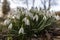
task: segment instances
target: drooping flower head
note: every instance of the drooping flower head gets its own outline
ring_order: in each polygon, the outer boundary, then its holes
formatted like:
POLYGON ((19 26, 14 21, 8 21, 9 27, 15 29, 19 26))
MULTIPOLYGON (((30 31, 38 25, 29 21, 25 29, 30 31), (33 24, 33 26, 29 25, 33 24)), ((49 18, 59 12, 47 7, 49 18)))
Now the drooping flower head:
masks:
POLYGON ((18 33, 21 34, 21 33, 24 34, 24 29, 22 25, 21 28, 20 28, 18 33))
POLYGON ((26 17, 21 21, 25 22, 26 25, 30 25, 30 22, 28 18, 26 17))

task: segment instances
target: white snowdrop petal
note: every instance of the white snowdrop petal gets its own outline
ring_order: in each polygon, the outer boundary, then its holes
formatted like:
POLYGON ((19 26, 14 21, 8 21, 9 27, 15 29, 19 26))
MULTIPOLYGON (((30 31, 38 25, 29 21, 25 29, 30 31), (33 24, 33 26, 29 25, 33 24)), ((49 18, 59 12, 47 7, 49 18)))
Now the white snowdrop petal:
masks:
POLYGON ((15 19, 14 15, 12 18, 15 19))
POLYGON ((34 15, 33 20, 35 20, 35 16, 34 15))
POLYGON ((30 25, 30 22, 29 21, 26 17, 22 20, 24 21, 26 25, 30 25))
POLYGON ((39 17, 38 16, 38 15, 35 15, 33 18, 34 21, 36 19, 37 22, 39 17))
POLYGON ((4 25, 8 25, 10 22, 9 18, 8 20, 7 18, 4 22, 4 25))
POLYGON ((36 15, 36 21, 38 21, 38 15, 36 15))
POLYGON ((12 29, 12 22, 8 27, 8 29, 12 29))
POLYGON ((57 18, 56 19, 56 20, 60 20, 60 17, 57 15, 53 17, 57 18))
POLYGON ((24 30, 22 26, 19 30, 19 35, 20 33, 24 34, 24 30))
POLYGON ((26 20, 26 25, 30 25, 30 24, 29 20, 26 20))
POLYGON ((46 20, 46 16, 44 14, 43 20, 46 20))
POLYGON ((17 14, 16 18, 19 19, 20 19, 20 15, 18 16, 17 14))

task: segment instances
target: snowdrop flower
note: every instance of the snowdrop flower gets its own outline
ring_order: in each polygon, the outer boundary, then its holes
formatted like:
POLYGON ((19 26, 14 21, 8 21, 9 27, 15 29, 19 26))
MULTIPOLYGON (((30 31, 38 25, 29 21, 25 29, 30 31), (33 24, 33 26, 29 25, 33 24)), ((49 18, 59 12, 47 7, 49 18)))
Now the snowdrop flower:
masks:
POLYGON ((8 27, 8 29, 12 29, 12 22, 8 27))
POLYGON ((16 17, 12 16, 13 19, 16 19, 14 18, 16 17))
POLYGON ((47 12, 46 15, 48 17, 54 16, 56 14, 53 12, 47 12))
POLYGON ((16 18, 19 19, 20 19, 20 15, 16 15, 16 18))
POLYGON ((36 36, 38 35, 34 34, 35 37, 38 37, 36 36))
POLYGON ((27 19, 25 23, 26 25, 30 25, 30 23, 28 19, 27 19))
POLYGON ((33 18, 33 20, 37 19, 35 20, 38 21, 38 15, 35 15, 33 18))
POLYGON ((23 20, 24 21, 26 25, 30 25, 30 22, 27 18, 26 16, 23 20))
POLYGON ((47 11, 49 12, 45 13, 46 16, 49 17, 53 16, 55 14, 52 12, 47 11))
POLYGON ((33 20, 35 20, 35 16, 34 15, 33 20))
POLYGON ((7 19, 4 21, 4 25, 8 25, 9 24, 11 20, 7 19))
POLYGON ((22 26, 19 30, 19 35, 20 33, 24 34, 24 28, 22 26))
POLYGON ((45 15, 44 14, 43 20, 46 20, 47 19, 45 15))
POLYGON ((24 13, 26 12, 22 12, 22 15, 26 14, 24 13))
POLYGON ((51 17, 52 16, 51 13, 46 13, 47 18, 48 17, 51 17))
POLYGON ((33 18, 33 14, 31 13, 27 14, 29 15, 29 17, 33 18))
POLYGON ((53 16, 57 19, 55 20, 60 20, 60 17, 57 15, 53 16))

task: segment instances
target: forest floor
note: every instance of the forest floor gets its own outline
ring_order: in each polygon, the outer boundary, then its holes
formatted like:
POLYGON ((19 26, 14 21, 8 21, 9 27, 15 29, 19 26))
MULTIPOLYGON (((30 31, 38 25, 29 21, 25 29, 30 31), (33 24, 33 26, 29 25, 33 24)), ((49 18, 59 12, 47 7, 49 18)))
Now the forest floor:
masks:
POLYGON ((54 38, 54 40, 60 40, 60 36, 56 36, 58 37, 54 38))

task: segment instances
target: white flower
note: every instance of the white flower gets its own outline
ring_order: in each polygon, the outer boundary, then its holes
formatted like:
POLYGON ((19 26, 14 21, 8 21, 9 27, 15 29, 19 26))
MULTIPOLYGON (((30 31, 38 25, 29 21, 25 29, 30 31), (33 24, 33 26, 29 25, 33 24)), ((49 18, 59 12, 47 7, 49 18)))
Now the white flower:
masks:
POLYGON ((20 15, 16 15, 16 18, 19 19, 20 19, 20 15))
POLYGON ((24 21, 26 25, 30 25, 30 22, 26 17, 22 20, 24 21))
POLYGON ((38 35, 34 34, 35 37, 38 37, 36 36, 38 35))
POLYGON ((19 35, 20 33, 24 34, 24 28, 22 26, 19 30, 19 35))
POLYGON ((46 15, 48 17, 54 16, 56 14, 53 12, 47 12, 46 15))
POLYGON ((16 17, 12 16, 13 19, 16 19, 14 18, 16 17))
POLYGON ((46 20, 47 19, 45 15, 44 14, 43 20, 46 20))
POLYGON ((51 13, 46 13, 47 18, 48 17, 51 17, 52 16, 51 13))
POLYGON ((31 13, 29 13, 29 17, 33 18, 33 14, 31 13))
POLYGON ((7 18, 4 22, 4 25, 8 25, 10 22, 9 18, 8 20, 7 18))
POLYGON ((38 15, 35 15, 33 18, 33 20, 37 19, 35 20, 38 21, 38 15))
POLYGON ((12 22, 8 27, 8 29, 12 29, 12 22))
POLYGON ((22 15, 26 14, 24 13, 26 12, 22 12, 22 15))
POLYGON ((30 25, 30 23, 28 19, 27 19, 25 23, 26 25, 30 25))
POLYGON ((57 15, 53 16, 57 19, 55 20, 60 20, 60 17, 57 15))

